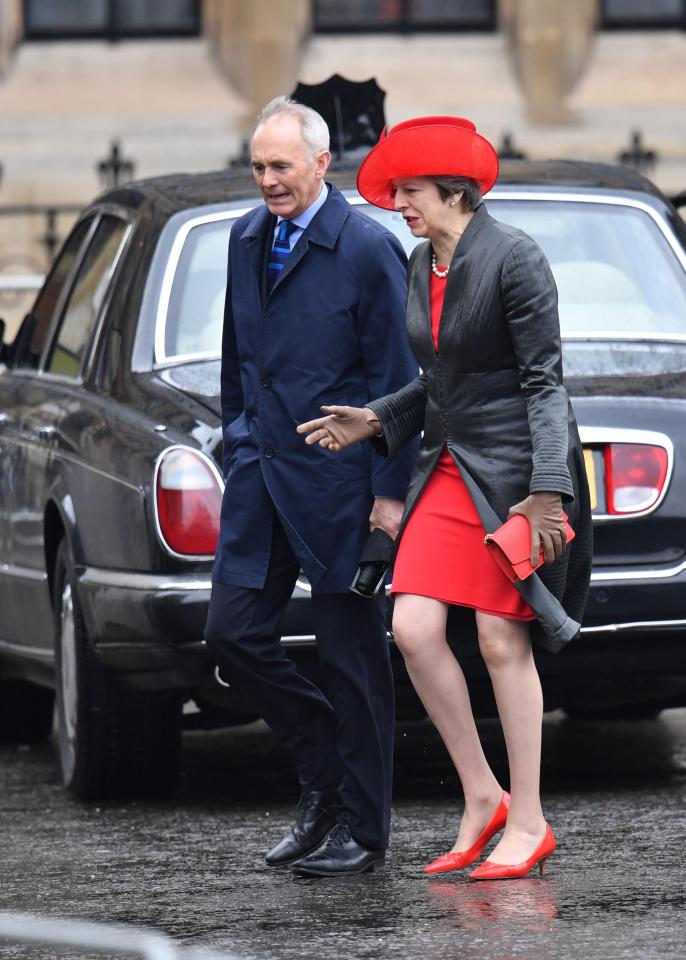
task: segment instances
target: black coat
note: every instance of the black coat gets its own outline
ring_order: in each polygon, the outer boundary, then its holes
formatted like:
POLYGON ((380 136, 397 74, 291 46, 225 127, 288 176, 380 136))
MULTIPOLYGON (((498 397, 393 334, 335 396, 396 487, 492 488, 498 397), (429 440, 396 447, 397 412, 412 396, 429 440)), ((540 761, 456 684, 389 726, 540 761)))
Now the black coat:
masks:
POLYGON ((423 429, 423 440, 409 489, 398 543, 407 520, 446 443, 465 480, 487 532, 492 532, 506 519, 510 507, 536 491, 560 492, 576 537, 558 560, 517 586, 538 617, 532 629, 533 638, 549 650, 558 651, 578 633, 589 587, 592 551, 592 527, 589 496, 577 426, 563 382, 556 286, 548 263, 538 245, 523 232, 493 219, 482 204, 473 216, 455 250, 447 279, 437 353, 433 344, 430 307, 430 243, 415 248, 410 260, 407 326, 411 345, 423 372, 416 380, 396 393, 367 404, 378 415, 384 430, 379 451, 390 456, 423 429))

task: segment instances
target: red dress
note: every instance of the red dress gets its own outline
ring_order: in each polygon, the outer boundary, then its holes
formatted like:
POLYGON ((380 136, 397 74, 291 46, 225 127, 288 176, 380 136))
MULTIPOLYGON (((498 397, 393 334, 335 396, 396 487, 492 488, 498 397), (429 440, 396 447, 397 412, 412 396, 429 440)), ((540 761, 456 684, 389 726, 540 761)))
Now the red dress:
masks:
MULTIPOLYGON (((392 594, 403 593, 426 596, 451 604, 466 606, 493 615, 516 620, 534 620, 534 614, 491 557, 484 543, 485 531, 471 497, 459 471, 448 450, 445 446, 440 457, 405 526, 395 562, 392 581, 392 594)), ((446 280, 431 273, 431 317, 434 346, 438 351, 438 335, 446 280)))

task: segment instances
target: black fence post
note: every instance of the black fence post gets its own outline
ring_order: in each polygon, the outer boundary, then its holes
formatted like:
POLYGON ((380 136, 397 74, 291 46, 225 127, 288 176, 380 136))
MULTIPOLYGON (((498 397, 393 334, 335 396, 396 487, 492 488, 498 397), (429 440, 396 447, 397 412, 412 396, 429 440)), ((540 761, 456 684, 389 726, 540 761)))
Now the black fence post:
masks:
POLYGON ((621 164, 634 168, 641 173, 645 173, 653 167, 658 159, 658 155, 656 151, 644 147, 642 134, 640 130, 633 130, 630 136, 630 144, 629 148, 620 152, 617 156, 617 161, 621 164))
POLYGON ((119 140, 111 141, 109 156, 96 164, 96 169, 104 186, 110 189, 115 188, 120 185, 121 179, 127 180, 132 178, 135 168, 135 164, 130 160, 122 158, 121 145, 119 140))
POLYGON ((500 159, 517 160, 523 160, 527 159, 527 155, 516 147, 514 141, 511 131, 504 131, 502 137, 500 145, 497 152, 500 159))
POLYGON ((59 241, 57 229, 57 209, 49 207, 45 209, 46 225, 46 229, 44 234, 40 239, 40 241, 46 249, 48 256, 48 264, 52 263, 59 241))

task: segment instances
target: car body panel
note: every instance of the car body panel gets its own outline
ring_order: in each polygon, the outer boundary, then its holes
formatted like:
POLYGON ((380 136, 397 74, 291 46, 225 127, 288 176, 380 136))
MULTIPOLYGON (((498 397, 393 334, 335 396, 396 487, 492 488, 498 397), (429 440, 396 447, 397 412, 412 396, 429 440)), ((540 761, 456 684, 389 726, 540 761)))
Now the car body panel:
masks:
MULTIPOLYGON (((161 543, 152 500, 155 465, 163 451, 177 444, 197 449, 221 466, 220 346, 180 354, 168 351, 164 324, 188 237, 205 223, 229 233, 232 221, 258 202, 249 176, 200 175, 162 178, 113 191, 84 212, 84 219, 107 212, 127 219, 128 232, 79 378, 55 377, 36 370, 4 369, 0 374, 0 448, 4 464, 0 484, 0 673, 18 673, 49 684, 52 656, 51 559, 56 535, 68 535, 76 563, 79 595, 89 638, 103 661, 127 683, 144 688, 183 687, 216 704, 236 705, 236 693, 217 684, 201 638, 210 592, 211 561, 177 557, 161 543), (27 609, 35 626, 27 632, 27 609)), ((619 336, 591 328, 564 341, 566 380, 582 435, 593 445, 631 429, 667 435, 673 446, 671 473, 663 499, 646 517, 597 517, 592 588, 580 639, 560 658, 537 654, 546 687, 576 688, 578 677, 611 676, 613 669, 656 677, 670 671, 683 677, 683 639, 686 627, 686 339, 619 336)), ((596 165, 515 164, 503 166, 503 177, 486 202, 493 215, 512 202, 604 205, 636 210, 658 230, 680 270, 686 275, 686 231, 676 212, 647 180, 596 165)), ((284 640, 306 670, 316 673, 306 580, 297 586, 283 623, 284 640)), ((211 308, 215 330, 223 264, 214 241, 211 308)), ((397 213, 364 208, 399 233, 408 251, 414 243, 397 213)), ((479 684, 487 679, 480 661, 465 661, 465 672, 479 684)), ((392 651, 400 689, 409 684, 396 650, 392 651)), ((364 205, 352 189, 347 191, 351 203, 364 205)), ((459 653, 459 626, 452 635, 459 653)))

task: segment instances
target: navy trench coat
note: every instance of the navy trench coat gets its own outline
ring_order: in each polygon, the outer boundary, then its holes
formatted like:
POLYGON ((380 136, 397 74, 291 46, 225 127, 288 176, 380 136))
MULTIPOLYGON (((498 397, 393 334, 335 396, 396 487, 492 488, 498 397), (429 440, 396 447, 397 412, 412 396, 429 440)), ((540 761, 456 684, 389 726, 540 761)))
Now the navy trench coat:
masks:
POLYGON ((369 516, 375 497, 404 499, 418 446, 413 442, 391 460, 383 460, 365 443, 338 454, 305 443, 295 426, 318 415, 322 404, 364 405, 370 400, 398 390, 417 375, 417 366, 408 344, 405 329, 407 258, 398 240, 384 227, 352 208, 336 188, 327 184, 329 196, 297 243, 269 296, 265 286, 266 255, 276 222, 264 205, 236 221, 230 236, 222 357, 222 394, 225 488, 213 581, 258 589, 264 586, 270 555, 274 507, 314 593, 347 591, 369 532, 369 516))

